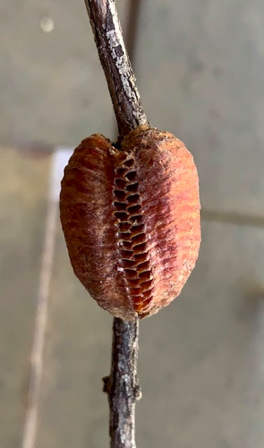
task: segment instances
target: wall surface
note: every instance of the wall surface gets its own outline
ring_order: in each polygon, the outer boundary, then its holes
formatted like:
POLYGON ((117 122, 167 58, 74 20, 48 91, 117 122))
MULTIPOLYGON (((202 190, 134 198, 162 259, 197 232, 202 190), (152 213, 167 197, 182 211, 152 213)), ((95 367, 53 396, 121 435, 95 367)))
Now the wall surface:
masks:
MULTIPOLYGON (((193 153, 200 175, 202 211, 202 246, 197 266, 180 297, 168 308, 140 324, 139 376, 144 396, 137 406, 137 444, 143 448, 261 448, 264 444, 264 198, 264 27, 264 3, 260 0, 195 0, 142 0, 135 49, 135 69, 144 106, 152 125, 174 132, 193 153)), ((104 448, 108 446, 108 407, 100 379, 109 372, 112 318, 89 297, 72 273, 59 223, 56 199, 50 196, 51 175, 54 165, 54 150, 61 145, 73 147, 89 134, 99 132, 115 139, 115 125, 111 104, 82 1, 58 0, 0 0, 0 227, 0 448, 104 448), (34 425, 36 444, 24 443, 30 399, 30 354, 39 328, 45 328, 40 366, 41 378, 36 404, 37 418, 34 425), (44 297, 47 308, 47 322, 36 321, 38 303, 44 297)), ((123 26, 127 25, 128 1, 117 0, 123 26)))

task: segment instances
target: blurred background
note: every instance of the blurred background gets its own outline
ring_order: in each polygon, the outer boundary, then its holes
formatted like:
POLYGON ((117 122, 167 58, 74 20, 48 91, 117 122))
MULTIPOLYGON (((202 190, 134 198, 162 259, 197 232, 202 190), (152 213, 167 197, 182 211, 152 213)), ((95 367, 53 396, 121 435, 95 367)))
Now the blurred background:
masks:
MULTIPOLYGON (((144 398, 137 404, 136 420, 138 448, 259 448, 264 446, 264 235, 264 5, 262 0, 117 0, 117 6, 133 60, 144 107, 151 123, 155 126, 175 133, 193 153, 200 175, 202 211, 202 245, 197 266, 180 297, 168 308, 140 324, 139 376, 144 398)), ((112 317, 97 306, 74 276, 68 260, 57 211, 58 177, 58 148, 76 147, 85 136, 98 132, 114 139, 116 135, 113 112, 83 2, 79 0, 0 0, 0 217, 1 223, 0 246, 0 448, 104 448, 108 446, 108 400, 102 392, 102 376, 109 373, 110 363, 112 317)))

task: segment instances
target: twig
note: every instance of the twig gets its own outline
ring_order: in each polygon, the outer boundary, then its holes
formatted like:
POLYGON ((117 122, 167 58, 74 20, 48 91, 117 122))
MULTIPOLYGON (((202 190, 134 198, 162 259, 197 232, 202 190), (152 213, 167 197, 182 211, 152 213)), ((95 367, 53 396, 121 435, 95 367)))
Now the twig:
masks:
POLYGON ((120 136, 124 136, 137 126, 147 124, 147 118, 144 112, 136 85, 136 81, 130 61, 125 47, 121 28, 117 14, 114 0, 85 0, 85 2, 90 19, 100 60, 105 74, 115 113, 120 136))
POLYGON ((138 320, 131 322, 124 322, 122 319, 114 318, 113 329, 112 362, 110 376, 103 378, 104 384, 104 391, 108 393, 110 409, 110 428, 111 448, 136 448, 135 441, 135 401, 140 398, 141 394, 137 381, 137 367, 138 345, 138 320))
MULTIPOLYGON (((100 60, 103 67, 112 101, 121 138, 138 126, 149 123, 143 110, 136 84, 134 73, 124 44, 122 33, 115 6, 114 0, 85 0, 85 2, 94 34, 100 60)), ((114 318, 113 329, 112 362, 110 377, 104 377, 104 391, 108 393, 110 409, 110 428, 111 448, 136 448, 135 441, 135 401, 140 398, 140 391, 137 381, 138 330, 138 320, 130 322, 125 322, 118 318, 114 318)))

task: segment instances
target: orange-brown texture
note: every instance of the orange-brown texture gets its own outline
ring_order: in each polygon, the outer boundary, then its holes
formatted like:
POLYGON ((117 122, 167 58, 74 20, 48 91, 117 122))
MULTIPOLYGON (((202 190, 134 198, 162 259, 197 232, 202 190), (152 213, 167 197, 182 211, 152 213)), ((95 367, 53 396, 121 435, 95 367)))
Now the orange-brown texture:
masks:
POLYGON ((137 315, 141 318, 153 314, 177 297, 195 265, 200 245, 200 209, 198 179, 197 171, 192 156, 181 141, 171 134, 152 128, 140 127, 133 131, 122 141, 120 149, 115 148, 108 139, 101 135, 94 135, 84 140, 74 152, 65 170, 60 199, 61 221, 71 261, 75 274, 100 306, 116 316, 129 320, 137 315))

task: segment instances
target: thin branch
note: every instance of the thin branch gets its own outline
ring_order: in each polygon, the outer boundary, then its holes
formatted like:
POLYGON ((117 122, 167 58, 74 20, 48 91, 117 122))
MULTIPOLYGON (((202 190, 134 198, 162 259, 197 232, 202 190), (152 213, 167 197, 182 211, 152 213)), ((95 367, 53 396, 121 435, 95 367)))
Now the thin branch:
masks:
MULTIPOLYGON (((112 101, 121 138, 138 126, 149 123, 143 110, 136 84, 134 73, 124 44, 122 33, 115 6, 114 0, 84 0, 90 19, 100 60, 103 67, 112 101)), ((104 378, 104 391, 107 392, 110 408, 110 428, 111 448, 136 448, 135 441, 135 401, 140 398, 140 391, 137 380, 138 332, 139 327, 137 319, 131 322, 125 322, 118 318, 114 318, 113 329, 112 362, 110 376, 104 378)))
POLYGON ((120 24, 118 18, 114 0, 85 0, 86 7, 89 15, 99 56, 106 78, 114 109, 118 126, 119 133, 121 137, 125 135, 139 125, 143 125, 148 123, 147 118, 144 112, 136 85, 136 81, 130 61, 125 47, 120 24))
POLYGON ((135 439, 135 402, 141 395, 137 380, 138 335, 139 324, 137 320, 130 322, 124 322, 122 319, 114 318, 113 329, 112 362, 110 376, 103 379, 104 383, 104 391, 108 393, 108 397, 110 408, 110 428, 111 448, 136 448, 135 439))

